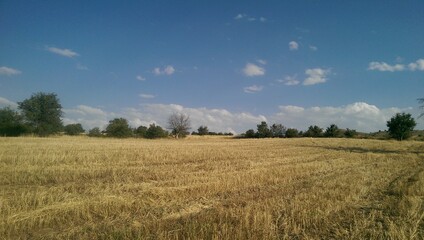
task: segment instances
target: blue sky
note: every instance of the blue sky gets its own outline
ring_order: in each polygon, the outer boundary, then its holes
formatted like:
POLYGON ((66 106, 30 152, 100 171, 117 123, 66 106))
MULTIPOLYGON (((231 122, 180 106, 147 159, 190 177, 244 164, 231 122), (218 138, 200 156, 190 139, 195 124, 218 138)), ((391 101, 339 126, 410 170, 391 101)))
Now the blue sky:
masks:
MULTIPOLYGON (((0 107, 16 104, 36 92, 56 92, 64 109, 64 123, 80 122, 87 129, 97 126, 104 127, 113 117, 126 117, 134 127, 154 123, 165 126, 168 115, 174 112, 182 112, 190 115, 194 129, 203 124, 215 131, 228 131, 243 132, 263 120, 303 129, 315 123, 325 128, 334 122, 343 128, 352 128, 362 131, 384 130, 386 121, 397 112, 409 112, 417 117, 419 113, 417 98, 424 97, 424 1, 353 1, 346 3, 338 1, 114 1, 40 1, 0 0, 0 107)), ((423 119, 418 119, 418 129, 424 129, 423 119)))

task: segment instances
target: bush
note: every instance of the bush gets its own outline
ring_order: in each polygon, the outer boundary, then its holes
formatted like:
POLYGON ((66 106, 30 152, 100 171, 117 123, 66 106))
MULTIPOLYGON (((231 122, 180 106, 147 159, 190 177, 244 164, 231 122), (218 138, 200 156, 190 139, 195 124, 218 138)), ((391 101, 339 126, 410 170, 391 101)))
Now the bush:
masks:
POLYGON ((28 128, 23 122, 22 116, 17 112, 13 110, 8 107, 5 108, 1 109, 0 110, 0 136, 18 136, 27 132, 28 128))
POLYGON ((163 138, 168 136, 168 132, 166 131, 161 127, 154 124, 151 124, 147 130, 146 133, 145 137, 150 139, 163 138))
POLYGON ((293 128, 290 128, 286 130, 286 132, 285 136, 288 138, 295 138, 299 136, 299 134, 298 130, 293 128))
POLYGON ((90 130, 89 129, 88 136, 91 137, 99 137, 103 136, 99 128, 97 127, 94 128, 90 130))
POLYGON ((85 132, 85 131, 80 123, 76 123, 78 124, 69 124, 64 127, 65 134, 70 135, 78 135, 85 132))

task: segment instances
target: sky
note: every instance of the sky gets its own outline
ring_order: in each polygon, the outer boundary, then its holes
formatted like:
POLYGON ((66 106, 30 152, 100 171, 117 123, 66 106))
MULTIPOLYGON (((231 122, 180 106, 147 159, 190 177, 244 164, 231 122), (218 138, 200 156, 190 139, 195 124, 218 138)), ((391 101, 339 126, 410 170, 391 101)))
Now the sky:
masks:
POLYGON ((192 0, 118 1, 64 1, 0 0, 0 107, 10 106, 16 109, 17 103, 37 92, 56 93, 62 103, 64 124, 81 123, 86 130, 96 127, 104 128, 110 120, 120 117, 126 118, 132 127, 154 123, 166 127, 167 118, 173 113, 184 113, 190 116, 193 131, 205 124, 212 131, 242 133, 264 121, 302 130, 313 124, 325 128, 334 123, 341 128, 348 128, 363 132, 369 132, 387 129, 386 122, 397 112, 411 113, 418 123, 417 129, 424 129, 424 118, 416 119, 421 112, 417 99, 424 97, 424 0, 324 1, 307 0, 291 1, 196 1, 192 0))

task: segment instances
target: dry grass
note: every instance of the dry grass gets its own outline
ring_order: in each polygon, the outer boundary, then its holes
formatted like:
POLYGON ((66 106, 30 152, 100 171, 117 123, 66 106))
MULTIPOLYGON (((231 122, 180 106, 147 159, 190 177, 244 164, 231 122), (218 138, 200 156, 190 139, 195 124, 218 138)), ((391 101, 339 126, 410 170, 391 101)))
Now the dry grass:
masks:
POLYGON ((0 138, 0 238, 9 239, 424 239, 424 145, 420 142, 403 142, 367 140, 329 139, 291 139, 239 140, 224 138, 197 138, 181 140, 145 140, 133 139, 123 140, 61 137, 57 138, 0 138))

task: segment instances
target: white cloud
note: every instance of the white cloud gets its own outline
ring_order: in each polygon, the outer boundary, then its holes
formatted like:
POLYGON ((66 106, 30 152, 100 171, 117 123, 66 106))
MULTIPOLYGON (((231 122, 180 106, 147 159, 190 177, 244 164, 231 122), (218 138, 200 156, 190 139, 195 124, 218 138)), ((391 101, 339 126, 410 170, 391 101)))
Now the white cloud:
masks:
POLYGON ((319 49, 315 46, 311 45, 309 46, 310 50, 315 51, 316 51, 319 49))
POLYGON ((144 81, 147 79, 143 77, 144 76, 139 75, 135 77, 137 78, 136 79, 140 81, 144 81))
POLYGON ((20 72, 19 70, 4 66, 0 67, 0 75, 4 75, 9 76, 21 74, 21 70, 20 72))
POLYGON ((247 63, 244 69, 243 68, 243 73, 247 76, 249 77, 260 76, 265 74, 265 69, 256 65, 251 63, 247 63))
POLYGON ((370 62, 369 65, 368 70, 386 71, 394 72, 395 71, 402 71, 405 69, 404 65, 400 64, 392 65, 390 65, 384 62, 370 62))
POLYGON ((289 42, 289 49, 293 51, 296 50, 298 50, 299 46, 300 45, 296 42, 294 41, 290 41, 292 42, 289 42))
POLYGON ((18 104, 5 98, 1 97, 0 98, 0 106, 1 108, 5 107, 9 107, 14 108, 14 109, 18 107, 18 104))
POLYGON ((239 20, 245 17, 247 15, 245 14, 239 14, 237 15, 235 15, 237 16, 233 18, 236 20, 239 20))
POLYGON ((266 22, 268 20, 264 17, 260 17, 260 21, 262 22, 266 22))
POLYGON ((168 66, 164 69, 164 73, 167 75, 172 75, 175 71, 174 67, 169 65, 170 66, 168 66))
POLYGON ((54 47, 47 47, 46 49, 51 52, 62 56, 72 58, 78 56, 79 56, 79 54, 69 49, 61 49, 54 47))
POLYGON ((262 59, 258 59, 257 62, 263 65, 266 65, 267 63, 267 61, 262 59))
POLYGON ((252 17, 250 17, 246 20, 251 21, 256 21, 256 18, 252 17))
POLYGON ((150 99, 155 98, 155 96, 150 94, 140 94, 139 96, 142 98, 146 99, 150 99))
POLYGON ((277 82, 283 83, 283 84, 288 86, 292 86, 300 84, 300 81, 296 79, 296 76, 287 76, 283 79, 276 80, 279 81, 277 82))
POLYGON ((420 71, 424 71, 424 59, 420 59, 413 63, 410 63, 408 66, 411 71, 419 70, 420 71))
POLYGON ((313 69, 307 69, 305 72, 306 76, 307 75, 309 76, 303 81, 303 85, 307 86, 309 85, 313 85, 321 83, 325 83, 327 80, 327 76, 331 71, 328 69, 315 68, 313 69))
POLYGON ((335 107, 330 106, 324 107, 314 107, 306 108, 295 106, 279 106, 279 112, 270 118, 273 122, 278 122, 288 127, 298 128, 299 130, 304 129, 311 125, 317 125, 323 128, 325 128, 334 123, 341 128, 349 128, 364 132, 372 132, 387 129, 386 122, 394 115, 399 112, 408 112, 413 113, 414 116, 418 114, 413 112, 415 110, 411 108, 390 108, 380 109, 376 106, 363 102, 357 102, 345 106, 335 107))
POLYGON ((157 67, 153 69, 153 73, 156 75, 171 75, 175 72, 175 68, 171 65, 169 65, 167 66, 162 69, 158 67, 157 67))
POLYGON ((259 92, 263 90, 263 86, 252 85, 252 86, 245 87, 244 90, 245 93, 255 93, 259 92))
MULTIPOLYGON (((386 71, 391 72, 408 70, 412 71, 416 71, 416 70, 420 71, 424 71, 424 59, 418 59, 417 61, 407 64, 408 65, 400 64, 390 65, 385 62, 378 62, 374 61, 369 63, 368 70, 386 71)), ((396 61, 398 62, 402 62, 404 58, 398 57, 397 57, 396 61)))

